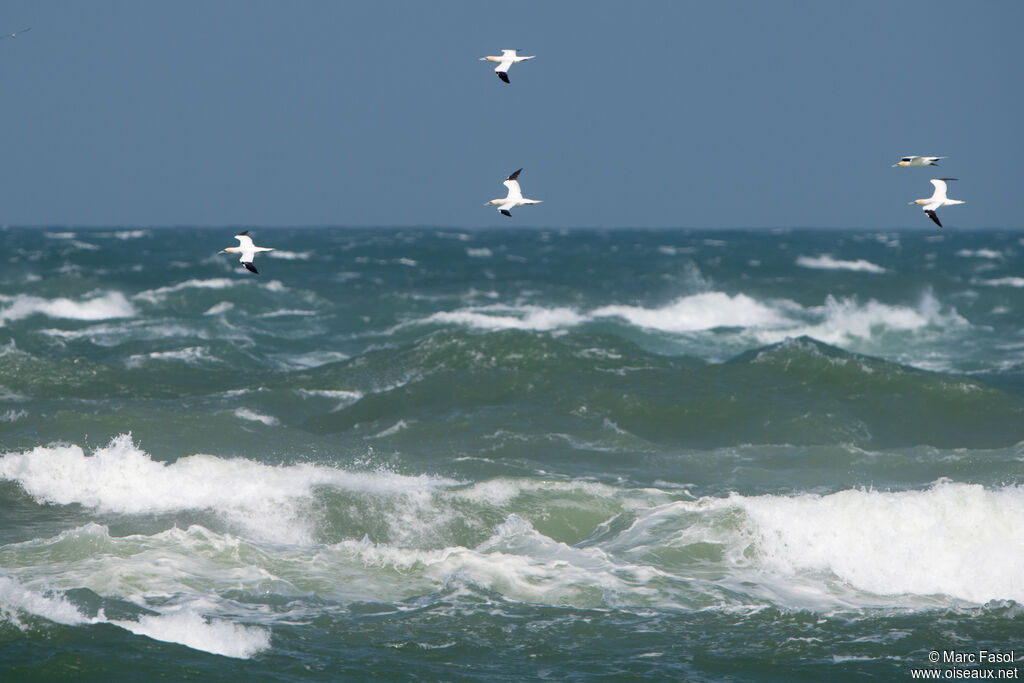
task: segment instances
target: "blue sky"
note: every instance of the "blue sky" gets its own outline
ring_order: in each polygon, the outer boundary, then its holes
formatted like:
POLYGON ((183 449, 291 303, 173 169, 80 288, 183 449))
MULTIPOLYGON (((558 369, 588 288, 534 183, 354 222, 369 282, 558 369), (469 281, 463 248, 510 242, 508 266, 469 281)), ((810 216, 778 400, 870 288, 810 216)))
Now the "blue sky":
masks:
POLYGON ((939 211, 947 230, 987 227, 1023 228, 1018 207, 1024 154, 1023 3, 1019 0, 715 1, 518 0, 514 2, 349 0, 296 2, 247 0, 6 0, 0 8, 0 33, 32 26, 31 32, 0 42, 0 117, 4 136, 0 158, 0 225, 255 225, 639 227, 823 227, 935 229, 911 200, 931 194, 930 177, 956 177, 949 194, 969 203, 939 211), (505 194, 500 180, 519 167, 525 195, 545 201, 504 218, 483 202, 505 194), (513 68, 506 86, 479 57, 515 47, 538 58, 513 68), (948 155, 938 169, 895 169, 890 166, 903 154, 948 155))

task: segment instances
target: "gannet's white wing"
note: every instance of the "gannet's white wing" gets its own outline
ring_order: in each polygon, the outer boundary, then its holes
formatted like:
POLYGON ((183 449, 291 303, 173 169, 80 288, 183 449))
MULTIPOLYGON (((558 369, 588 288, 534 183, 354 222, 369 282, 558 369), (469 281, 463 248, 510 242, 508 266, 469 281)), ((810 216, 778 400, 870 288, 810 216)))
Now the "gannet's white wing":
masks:
POLYGON ((521 200, 523 196, 520 186, 517 180, 513 179, 508 179, 502 182, 508 189, 508 194, 505 200, 521 200))
POLYGON ((926 207, 932 209, 940 207, 947 197, 947 187, 946 180, 952 180, 950 179, 931 179, 930 181, 935 188, 935 190, 926 207))
POLYGON ((522 200, 522 194, 520 186, 518 182, 518 177, 523 169, 521 168, 508 176, 502 183, 508 188, 508 194, 505 200, 522 200))
POLYGON ((247 230, 234 236, 240 243, 239 249, 241 255, 240 262, 246 265, 248 269, 253 270, 250 266, 254 258, 256 252, 256 248, 252 239, 247 233, 247 230))
POLYGON ((240 243, 240 248, 244 250, 253 250, 255 246, 252 238, 248 236, 247 231, 245 231, 234 236, 240 243))

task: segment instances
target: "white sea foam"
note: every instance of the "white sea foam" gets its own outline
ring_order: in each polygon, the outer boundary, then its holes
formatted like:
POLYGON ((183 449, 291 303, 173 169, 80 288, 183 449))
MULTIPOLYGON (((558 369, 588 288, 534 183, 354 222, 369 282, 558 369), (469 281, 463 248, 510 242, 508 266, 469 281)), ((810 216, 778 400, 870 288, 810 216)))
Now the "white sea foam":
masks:
POLYGON ((943 595, 980 604, 1002 599, 1024 602, 1024 516, 1024 487, 1010 487, 993 490, 977 485, 941 483, 923 491, 887 492, 848 490, 824 496, 806 494, 795 496, 732 497, 719 504, 735 506, 746 514, 756 556, 766 572, 786 576, 826 570, 856 589, 879 595, 943 595))
POLYGON ((337 402, 330 412, 336 412, 361 400, 364 394, 358 391, 340 390, 314 390, 300 389, 296 392, 305 398, 323 398, 333 400, 337 402))
POLYGON ((483 247, 481 248, 467 248, 466 251, 467 255, 471 258, 489 258, 493 256, 493 251, 489 248, 483 247))
POLYGON ((546 331, 575 326, 587 320, 584 316, 571 309, 562 307, 550 308, 529 305, 516 307, 493 305, 494 306, 477 307, 448 312, 441 312, 431 315, 425 322, 455 323, 481 329, 496 330, 512 329, 546 331))
POLYGON ((78 625, 91 621, 61 594, 48 594, 28 588, 18 581, 7 576, 0 575, 0 620, 11 623, 20 628, 26 628, 19 616, 27 614, 39 616, 56 623, 67 625, 78 625))
POLYGON ((979 284, 989 286, 1007 286, 1019 288, 1024 287, 1024 277, 1008 276, 1008 277, 986 280, 976 281, 976 284, 979 284))
POLYGON ((129 514, 157 514, 188 510, 211 510, 251 538, 287 543, 311 543, 316 536, 315 521, 309 513, 315 488, 324 487, 370 495, 417 497, 428 494, 437 487, 455 484, 452 480, 423 476, 406 476, 383 472, 354 472, 307 464, 271 466, 241 458, 227 459, 202 454, 183 457, 172 463, 156 461, 133 444, 130 437, 124 434, 88 456, 79 446, 51 446, 0 456, 0 478, 16 482, 36 501, 63 505, 78 504, 101 511, 129 514))
POLYGON ((233 309, 234 305, 233 303, 224 301, 225 302, 220 302, 209 308, 204 314, 207 316, 219 315, 233 309))
POLYGON ((635 306, 616 305, 599 308, 591 314, 596 317, 620 317, 635 325, 663 331, 681 333, 725 327, 736 327, 775 328, 794 324, 792 320, 785 315, 782 309, 787 305, 771 305, 760 302, 744 294, 730 295, 720 292, 706 292, 679 298, 667 306, 653 309, 635 306))
POLYGON ((878 265, 862 259, 854 260, 840 260, 828 255, 820 255, 815 257, 807 256, 801 256, 796 259, 796 264, 802 267, 814 269, 837 270, 845 270, 875 273, 885 273, 886 269, 878 265))
MULTIPOLYGON (((115 347, 132 340, 149 341, 165 341, 171 338, 194 338, 207 339, 211 336, 206 329, 181 323, 168 323, 141 318, 112 323, 95 324, 79 329, 69 330, 52 328, 40 330, 42 334, 64 340, 87 339, 98 346, 115 347)), ((231 339, 242 342, 249 342, 248 338, 244 336, 244 330, 221 332, 220 339, 231 339)))
POLYGON ((314 252, 310 251, 299 252, 275 249, 275 251, 267 252, 267 256, 278 259, 287 260, 309 260, 314 252))
MULTIPOLYGON (((152 303, 161 303, 168 295, 191 289, 209 289, 218 290, 241 286, 248 286, 253 283, 248 279, 232 278, 210 278, 208 279, 191 279, 175 284, 144 291, 134 295, 134 299, 146 301, 152 303)), ((256 285, 269 291, 279 292, 285 289, 283 284, 277 280, 259 281, 256 285)))
POLYGON ((132 355, 125 359, 125 366, 132 368, 140 367, 149 360, 179 362, 190 366, 207 365, 212 362, 217 362, 216 358, 211 355, 207 347, 195 346, 180 349, 132 355))
POLYGON ((985 248, 975 250, 963 249, 956 252, 956 256, 966 258, 1000 259, 1004 257, 1001 252, 985 248))
POLYGON ((313 368, 345 360, 350 357, 342 352, 327 350, 321 351, 315 351, 302 354, 282 354, 278 356, 283 364, 295 368, 313 368))
MULTIPOLYGON (((423 491, 422 479, 375 474, 354 487, 378 496, 371 513, 407 530, 399 542, 352 538, 329 544, 294 539, 259 542, 198 527, 174 528, 149 536, 113 537, 105 527, 92 524, 47 541, 32 541, 0 549, 21 558, 16 577, 0 579, 0 615, 9 620, 27 612, 68 624, 107 621, 102 612, 92 620, 56 592, 37 587, 86 587, 101 595, 117 596, 160 614, 110 622, 135 633, 228 656, 249 657, 271 646, 268 626, 291 615, 254 612, 259 626, 238 624, 238 604, 217 595, 223 591, 272 592, 299 600, 303 594, 343 601, 396 601, 462 586, 496 592, 509 599, 545 605, 610 606, 717 609, 766 604, 823 612, 870 607, 932 609, 937 605, 983 604, 993 600, 1024 600, 1024 486, 988 487, 943 481, 923 490, 888 492, 849 489, 825 495, 805 494, 684 498, 679 490, 629 489, 593 482, 510 479, 441 488, 428 481, 428 495, 407 506, 402 496, 384 499, 395 492, 423 491), (429 529, 451 523, 451 509, 476 525, 480 512, 500 513, 500 522, 474 546, 436 545, 429 529), (583 508, 605 520, 583 543, 568 543, 540 530, 558 509, 577 513, 583 508), (58 546, 62 560, 30 566, 27 557, 52 558, 58 546)), ((299 476, 300 466, 270 468, 232 461, 241 467, 229 478, 206 483, 201 505, 222 510, 231 487, 245 486, 244 495, 259 495, 262 509, 279 505, 273 491, 290 485, 280 469, 299 476)), ((135 474, 119 472, 158 501, 144 509, 156 511, 173 484, 186 499, 199 480, 135 474)), ((315 486, 335 486, 337 471, 315 473, 312 468, 296 491, 309 498, 315 486)))
POLYGON ((0 619, 23 629, 27 628, 21 617, 30 615, 65 625, 74 625, 108 623, 117 626, 137 635, 141 635, 165 642, 178 643, 194 649, 234 658, 250 658, 270 647, 270 631, 259 626, 248 626, 221 619, 207 619, 188 607, 173 607, 163 614, 143 615, 136 621, 107 619, 102 609, 95 618, 85 615, 59 591, 35 589, 7 576, 0 576, 0 619))
POLYGON ((7 305, 0 309, 0 325, 9 320, 17 320, 39 314, 54 318, 81 320, 98 320, 133 317, 136 313, 135 308, 121 292, 111 291, 77 301, 65 297, 50 299, 27 295, 19 295, 12 297, 4 297, 0 300, 7 305))
POLYGON ((261 414, 247 408, 242 407, 235 409, 234 414, 237 417, 244 420, 258 422, 268 426, 276 426, 280 424, 280 421, 276 418, 272 416, 261 414))
POLYGON ((142 238, 147 236, 148 232, 146 230, 137 229, 133 230, 123 230, 114 232, 113 235, 116 239, 125 240, 142 238))
POLYGON ((384 438, 395 434, 408 428, 408 424, 403 420, 399 420, 398 422, 376 434, 366 437, 368 439, 384 438))
POLYGON ((180 644, 194 649, 234 658, 248 659, 270 647, 270 632, 263 627, 242 625, 221 619, 207 619, 188 608, 155 616, 143 615, 137 621, 123 620, 113 620, 109 622, 136 634, 162 641, 180 644))
POLYGON ((915 331, 930 327, 940 328, 966 327, 970 324, 954 310, 945 312, 933 294, 929 292, 923 295, 916 307, 884 304, 873 299, 863 304, 852 298, 836 299, 830 295, 821 309, 807 311, 808 315, 818 318, 817 322, 774 330, 759 330, 756 337, 764 343, 775 343, 790 337, 805 335, 832 345, 843 345, 854 339, 866 340, 884 332, 899 331, 915 331))

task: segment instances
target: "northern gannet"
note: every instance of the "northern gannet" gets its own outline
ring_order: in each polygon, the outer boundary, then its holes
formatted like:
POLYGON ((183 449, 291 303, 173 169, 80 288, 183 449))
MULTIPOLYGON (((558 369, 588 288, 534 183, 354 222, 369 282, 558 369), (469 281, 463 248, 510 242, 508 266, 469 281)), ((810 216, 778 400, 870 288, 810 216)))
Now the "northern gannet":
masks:
POLYGON ((894 167, 914 167, 937 166, 937 161, 947 157, 941 156, 904 156, 898 163, 891 165, 894 167))
POLYGON ((519 169, 510 175, 503 183, 508 189, 508 195, 504 198, 493 199, 486 203, 485 206, 492 205, 497 206, 497 210, 505 216, 511 216, 510 209, 526 205, 539 203, 543 200, 524 199, 517 179, 522 169, 519 169))
POLYGON ((536 56, 518 56, 516 49, 502 49, 502 56, 487 56, 479 59, 483 61, 497 62, 498 66, 494 69, 498 77, 506 83, 510 83, 507 72, 511 65, 526 60, 534 58, 536 56))
POLYGON ((0 39, 7 38, 12 38, 17 36, 30 30, 31 30, 31 27, 28 27, 13 33, 0 35, 0 39))
POLYGON ((236 247, 229 247, 222 250, 221 253, 236 253, 241 254, 240 261, 244 267, 253 273, 259 274, 253 263, 254 256, 257 252, 270 251, 274 249, 256 246, 246 230, 234 236, 241 244, 236 247))
POLYGON ((964 204, 964 201, 951 199, 947 198, 947 182, 958 180, 954 178, 940 178, 929 180, 935 188, 932 197, 925 199, 918 199, 908 203, 920 205, 925 213, 941 228, 942 226, 935 209, 942 207, 964 204))

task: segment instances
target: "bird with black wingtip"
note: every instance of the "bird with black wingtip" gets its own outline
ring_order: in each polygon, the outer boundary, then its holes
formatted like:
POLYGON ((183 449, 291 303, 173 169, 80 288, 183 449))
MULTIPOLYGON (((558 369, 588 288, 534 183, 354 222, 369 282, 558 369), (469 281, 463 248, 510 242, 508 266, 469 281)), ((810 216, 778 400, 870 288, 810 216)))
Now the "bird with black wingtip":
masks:
POLYGON ((239 233, 234 237, 240 242, 239 246, 225 248, 219 253, 225 253, 240 254, 239 260, 246 269, 255 274, 259 274, 253 263, 254 257, 257 252, 270 251, 275 250, 271 248, 256 246, 246 230, 239 233))

